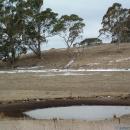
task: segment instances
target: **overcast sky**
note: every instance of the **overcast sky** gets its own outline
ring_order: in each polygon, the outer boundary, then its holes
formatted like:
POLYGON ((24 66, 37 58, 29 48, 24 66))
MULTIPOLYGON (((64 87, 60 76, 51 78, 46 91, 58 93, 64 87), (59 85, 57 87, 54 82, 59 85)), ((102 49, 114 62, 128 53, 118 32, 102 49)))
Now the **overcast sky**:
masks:
MULTIPOLYGON (((108 8, 108 7, 112 6, 112 4, 116 2, 121 3, 124 8, 130 8, 130 0, 44 0, 44 8, 50 8, 55 12, 56 12, 60 15, 69 14, 76 14, 83 18, 86 25, 85 30, 84 28, 83 38, 96 37, 99 35, 99 29, 101 28, 101 24, 102 18, 106 12, 108 8)), ((61 38, 55 37, 50 39, 47 45, 44 46, 47 48, 60 48, 65 47, 65 43, 64 42, 61 38)))

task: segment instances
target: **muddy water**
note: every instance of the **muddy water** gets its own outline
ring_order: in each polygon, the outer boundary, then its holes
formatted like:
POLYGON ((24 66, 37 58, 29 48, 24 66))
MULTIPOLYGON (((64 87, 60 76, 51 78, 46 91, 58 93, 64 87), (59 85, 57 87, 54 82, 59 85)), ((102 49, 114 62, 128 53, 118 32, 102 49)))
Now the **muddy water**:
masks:
POLYGON ((120 117, 124 115, 130 114, 130 107, 126 106, 72 106, 68 107, 61 107, 53 108, 39 109, 30 111, 23 113, 33 118, 38 119, 51 119, 55 118, 60 119, 78 119, 93 120, 100 120, 109 119, 115 117, 120 117))

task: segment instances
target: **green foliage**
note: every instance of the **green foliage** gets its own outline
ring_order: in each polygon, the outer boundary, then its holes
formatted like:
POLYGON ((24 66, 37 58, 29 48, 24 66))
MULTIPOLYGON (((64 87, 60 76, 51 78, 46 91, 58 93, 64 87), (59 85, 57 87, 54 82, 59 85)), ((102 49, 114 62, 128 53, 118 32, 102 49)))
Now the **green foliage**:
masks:
POLYGON ((58 14, 54 13, 51 9, 47 9, 43 11, 42 10, 43 0, 1 0, 0 3, 0 45, 4 47, 2 47, 4 51, 8 52, 8 55, 11 54, 10 60, 11 58, 11 63, 14 63, 17 57, 21 54, 27 52, 27 48, 31 49, 40 59, 41 56, 41 44, 47 41, 47 37, 52 36, 53 36, 52 33, 53 27, 56 21, 56 18, 58 14))
POLYGON ((129 37, 130 39, 130 35, 128 35, 128 22, 127 22, 130 15, 129 9, 123 8, 121 4, 117 3, 115 3, 109 8, 108 9, 108 10, 104 16, 103 17, 102 24, 103 26, 101 30, 100 31, 100 35, 104 34, 105 35, 109 36, 107 37, 111 36, 112 38, 112 42, 126 42, 130 40, 129 37))
POLYGON ((79 38, 80 38, 82 32, 85 25, 83 22, 83 19, 78 16, 74 14, 70 15, 71 16, 65 15, 64 15, 59 19, 57 18, 58 14, 54 12, 49 8, 42 10, 43 4, 43 0, 0 0, 0 52, 5 52, 8 58, 11 62, 13 64, 18 57, 23 53, 26 53, 28 49, 30 49, 39 57, 37 58, 41 58, 41 48, 42 44, 47 42, 49 37, 51 37, 58 34, 59 35, 64 39, 68 47, 72 47, 70 46, 79 38))
POLYGON ((59 35, 59 36, 63 38, 68 48, 70 48, 77 39, 81 37, 81 33, 83 32, 83 27, 86 25, 83 23, 83 19, 78 16, 78 15, 73 14, 69 16, 67 15, 65 15, 61 16, 61 17, 57 22, 57 23, 54 28, 53 33, 55 33, 59 35))
POLYGON ((23 23, 24 25, 23 20, 25 19, 21 16, 23 16, 22 13, 23 11, 20 12, 20 9, 18 5, 19 5, 23 2, 21 1, 12 0, 8 0, 6 1, 1 2, 0 14, 1 16, 0 23, 1 31, 0 35, 1 39, 1 43, 0 41, 1 47, 2 45, 4 49, 3 50, 7 53, 8 53, 7 55, 9 56, 9 52, 11 54, 10 59, 11 59, 11 63, 15 63, 14 62, 16 58, 18 54, 22 52, 17 51, 19 50, 21 51, 23 47, 22 43, 22 39, 20 38, 22 35, 23 23))
POLYGON ((31 17, 29 21, 27 21, 25 31, 25 35, 24 35, 26 39, 26 44, 29 48, 30 49, 39 57, 37 58, 41 58, 41 44, 47 42, 47 38, 53 36, 52 32, 53 28, 53 26, 54 26, 57 19, 58 18, 56 18, 58 14, 53 12, 50 8, 49 10, 49 8, 43 11, 42 12, 40 8, 39 7, 37 11, 35 10, 31 10, 32 12, 30 17, 31 17))

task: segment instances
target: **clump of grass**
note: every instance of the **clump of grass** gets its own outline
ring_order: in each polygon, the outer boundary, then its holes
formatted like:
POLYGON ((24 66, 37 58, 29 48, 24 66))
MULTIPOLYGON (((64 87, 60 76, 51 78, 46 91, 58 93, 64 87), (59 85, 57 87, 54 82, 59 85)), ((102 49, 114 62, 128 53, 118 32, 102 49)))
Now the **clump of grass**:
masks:
POLYGON ((24 120, 19 119, 21 120, 1 120, 0 123, 0 130, 115 130, 115 126, 118 127, 119 123, 118 125, 117 121, 111 120, 99 121, 95 121, 91 122, 83 120, 82 121, 80 120, 59 120, 55 119, 49 120, 30 120, 22 119, 24 120))

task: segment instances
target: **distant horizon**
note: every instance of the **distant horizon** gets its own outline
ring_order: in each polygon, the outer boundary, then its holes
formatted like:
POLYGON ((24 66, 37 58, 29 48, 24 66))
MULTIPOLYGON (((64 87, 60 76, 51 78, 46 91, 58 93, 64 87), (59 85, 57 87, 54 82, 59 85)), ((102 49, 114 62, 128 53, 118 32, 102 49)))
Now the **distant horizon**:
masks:
MULTIPOLYGON (((99 33, 99 29, 101 29, 101 23, 102 19, 109 7, 113 5, 113 3, 117 2, 122 4, 123 8, 130 8, 130 4, 129 6, 130 1, 128 0, 105 0, 107 1, 101 0, 97 0, 97 2, 94 1, 96 0, 90 0, 92 1, 86 0, 75 0, 77 1, 71 0, 72 1, 64 0, 60 0, 62 1, 55 0, 55 2, 52 2, 52 0, 45 0, 44 8, 50 8, 55 12, 59 14, 60 16, 65 14, 69 15, 71 14, 75 14, 79 15, 79 17, 83 18, 86 25, 86 26, 84 29, 83 38, 79 40, 81 41, 86 38, 93 38, 98 37, 99 33)), ((57 36, 50 38, 47 44, 45 46, 44 44, 44 49, 57 48, 64 48, 66 47, 64 41, 60 38, 57 36)), ((108 43, 111 41, 108 39, 102 39, 104 43, 108 43)))

